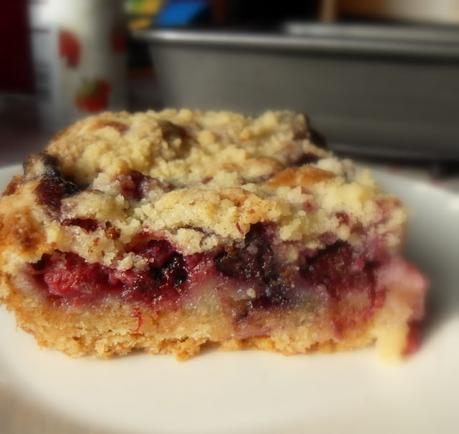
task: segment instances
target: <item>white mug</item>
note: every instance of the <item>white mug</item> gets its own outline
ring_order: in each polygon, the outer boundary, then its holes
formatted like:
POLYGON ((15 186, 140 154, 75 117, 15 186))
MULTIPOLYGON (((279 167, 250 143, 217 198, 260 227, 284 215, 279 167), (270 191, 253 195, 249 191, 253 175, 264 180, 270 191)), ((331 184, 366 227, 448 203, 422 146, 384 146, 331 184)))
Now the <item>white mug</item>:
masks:
POLYGON ((46 129, 55 130, 62 128, 77 119, 100 111, 125 109, 126 76, 125 31, 122 0, 50 0, 37 2, 30 0, 30 8, 33 60, 35 72, 37 93, 41 118, 46 129))

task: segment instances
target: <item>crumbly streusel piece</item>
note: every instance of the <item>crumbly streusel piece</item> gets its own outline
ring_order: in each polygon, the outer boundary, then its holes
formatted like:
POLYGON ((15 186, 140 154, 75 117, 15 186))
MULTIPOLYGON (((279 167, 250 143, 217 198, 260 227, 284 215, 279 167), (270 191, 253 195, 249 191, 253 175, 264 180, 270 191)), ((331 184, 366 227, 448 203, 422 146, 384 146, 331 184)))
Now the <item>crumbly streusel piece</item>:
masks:
POLYGON ((353 164, 317 146, 303 115, 287 112, 267 112, 256 118, 229 112, 164 111, 141 113, 105 113, 77 122, 57 136, 40 155, 32 156, 24 165, 24 175, 12 179, 0 201, 0 239, 1 301, 16 314, 19 325, 36 336, 40 344, 65 351, 71 355, 94 354, 104 356, 144 349, 152 353, 173 352, 182 357, 197 353, 204 344, 213 343, 226 348, 253 347, 291 353, 360 347, 375 342, 385 353, 402 354, 412 343, 410 329, 422 319, 426 282, 420 273, 400 256, 406 214, 398 199, 381 191, 367 172, 357 172, 353 164))

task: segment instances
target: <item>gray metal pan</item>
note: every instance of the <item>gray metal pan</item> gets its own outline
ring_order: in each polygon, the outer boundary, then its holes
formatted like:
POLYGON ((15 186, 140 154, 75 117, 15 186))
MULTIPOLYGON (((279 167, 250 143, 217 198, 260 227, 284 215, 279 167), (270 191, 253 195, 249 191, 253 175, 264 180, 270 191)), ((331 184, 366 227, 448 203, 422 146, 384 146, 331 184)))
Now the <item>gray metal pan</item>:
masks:
POLYGON ((254 113, 269 109, 291 109, 308 113, 313 124, 325 134, 334 148, 364 155, 459 160, 459 30, 409 27, 331 26, 290 23, 281 32, 266 34, 233 32, 158 30, 145 31, 135 34, 139 38, 149 41, 165 106, 184 106, 205 109, 228 109, 254 113))

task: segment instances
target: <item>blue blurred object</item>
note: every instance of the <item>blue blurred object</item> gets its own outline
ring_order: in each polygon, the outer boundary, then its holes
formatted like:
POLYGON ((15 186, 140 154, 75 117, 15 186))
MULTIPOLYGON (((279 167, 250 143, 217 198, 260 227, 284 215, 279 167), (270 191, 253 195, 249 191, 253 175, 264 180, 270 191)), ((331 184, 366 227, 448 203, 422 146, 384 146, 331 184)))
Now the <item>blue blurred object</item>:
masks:
POLYGON ((162 27, 180 27, 188 24, 200 14, 208 8, 208 0, 169 0, 161 9, 155 20, 155 25, 162 27))

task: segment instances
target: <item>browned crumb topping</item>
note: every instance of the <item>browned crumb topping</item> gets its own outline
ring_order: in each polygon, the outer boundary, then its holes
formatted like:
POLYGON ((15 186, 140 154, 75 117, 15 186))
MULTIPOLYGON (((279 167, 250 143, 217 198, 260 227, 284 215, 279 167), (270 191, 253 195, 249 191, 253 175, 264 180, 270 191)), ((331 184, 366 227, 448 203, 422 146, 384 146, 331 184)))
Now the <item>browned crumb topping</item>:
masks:
MULTIPOLYGON (((179 250, 187 254, 202 252, 243 239, 254 223, 272 222, 281 241, 301 242, 305 248, 321 248, 325 235, 357 245, 363 240, 356 228, 365 229, 371 238, 380 237, 389 249, 398 247, 405 213, 398 201, 380 190, 367 172, 357 172, 350 161, 337 159, 333 154, 315 145, 304 115, 287 112, 267 112, 255 118, 227 112, 201 112, 186 110, 166 110, 161 112, 129 113, 104 113, 78 122, 58 135, 44 151, 50 156, 33 157, 27 164, 24 178, 16 178, 0 201, 0 220, 7 221, 9 216, 27 211, 27 220, 22 219, 22 232, 38 228, 43 241, 37 249, 26 251, 30 262, 55 249, 75 252, 90 262, 99 262, 124 269, 142 265, 142 260, 131 253, 119 256, 124 246, 143 230, 167 239, 179 250)), ((9 245, 2 247, 2 261, 14 268, 19 258, 15 253, 19 238, 12 242, 9 235, 9 245)), ((11 232, 4 226, 0 232, 11 232)))

